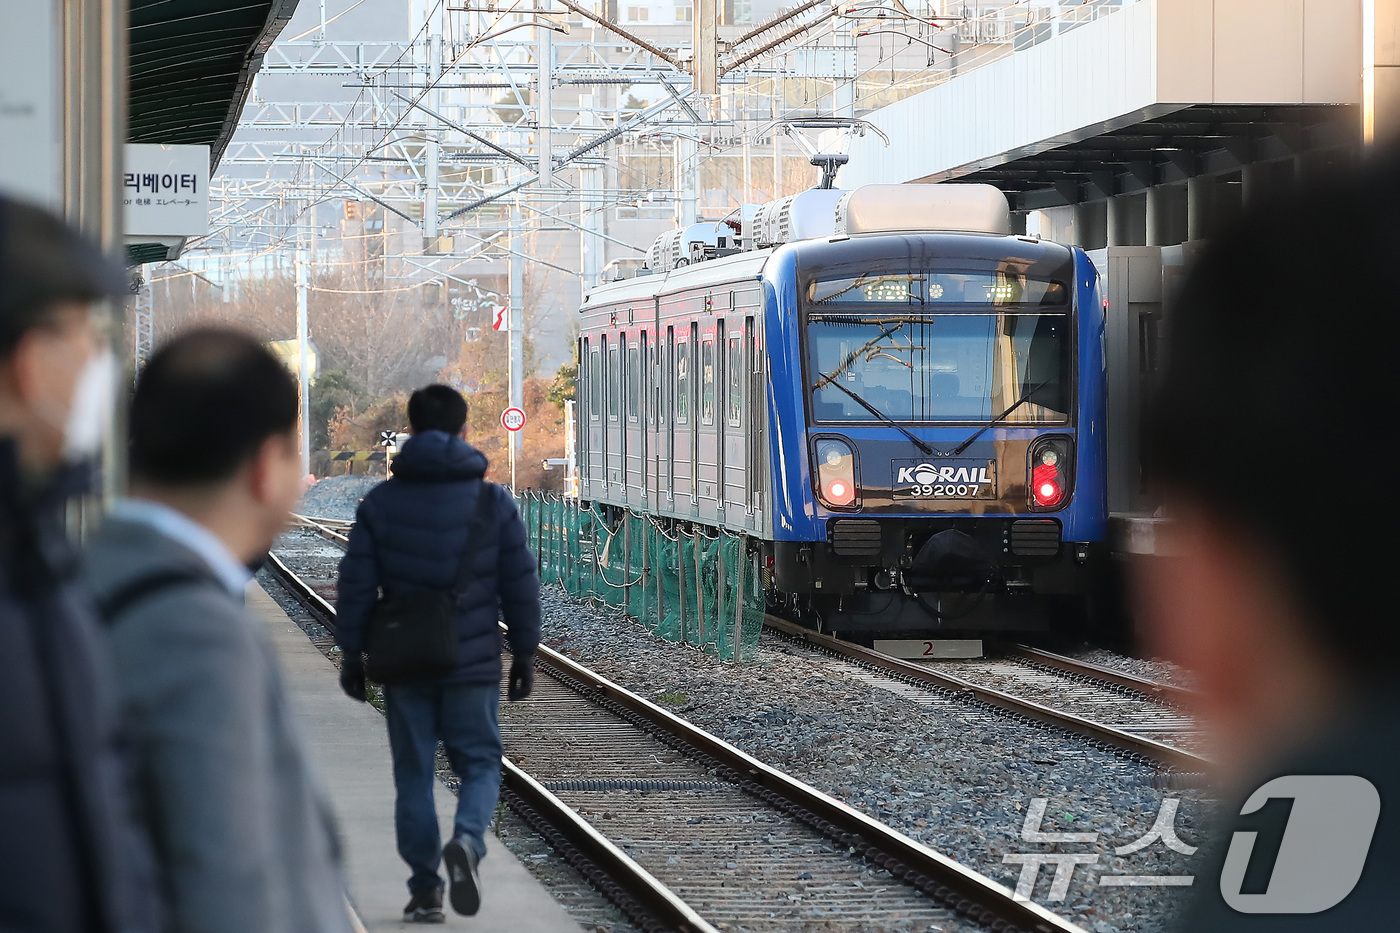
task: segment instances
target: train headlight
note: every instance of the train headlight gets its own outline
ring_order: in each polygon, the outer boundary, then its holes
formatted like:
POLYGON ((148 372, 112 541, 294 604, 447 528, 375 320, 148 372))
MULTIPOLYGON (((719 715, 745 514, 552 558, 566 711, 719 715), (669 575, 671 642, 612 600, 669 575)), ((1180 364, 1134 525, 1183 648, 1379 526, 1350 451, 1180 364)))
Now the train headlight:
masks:
POLYGON ((849 442, 839 438, 825 437, 814 440, 814 461, 816 465, 816 483, 818 496, 822 503, 832 508, 847 509, 859 506, 859 495, 855 453, 849 442))
POLYGON ((1069 502, 1073 488, 1073 440, 1063 436, 1045 436, 1036 439, 1030 446, 1029 457, 1028 505, 1032 511, 1047 511, 1061 508, 1069 502))

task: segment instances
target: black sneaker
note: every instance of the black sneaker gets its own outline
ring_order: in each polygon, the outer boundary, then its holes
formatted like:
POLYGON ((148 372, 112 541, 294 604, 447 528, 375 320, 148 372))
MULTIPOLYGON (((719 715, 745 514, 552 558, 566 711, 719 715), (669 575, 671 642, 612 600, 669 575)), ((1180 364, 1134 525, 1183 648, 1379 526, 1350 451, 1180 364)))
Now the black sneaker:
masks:
POLYGON ((442 888, 435 888, 414 894, 404 910, 402 919, 406 923, 445 923, 445 917, 442 904, 442 888))
POLYGON ((443 858, 447 870, 450 887, 450 901, 453 908, 457 913, 467 916, 476 915, 480 906, 480 884, 478 872, 478 857, 470 847, 454 837, 443 849, 443 858))

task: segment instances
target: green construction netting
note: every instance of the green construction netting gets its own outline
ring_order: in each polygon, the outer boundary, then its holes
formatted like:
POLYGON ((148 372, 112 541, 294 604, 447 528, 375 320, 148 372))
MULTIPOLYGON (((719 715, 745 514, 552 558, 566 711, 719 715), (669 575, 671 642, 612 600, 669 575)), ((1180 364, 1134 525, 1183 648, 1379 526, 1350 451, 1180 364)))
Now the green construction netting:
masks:
POLYGON ((661 523, 629 511, 609 522, 596 505, 583 505, 576 499, 523 491, 515 498, 537 557, 542 583, 557 584, 575 596, 623 611, 663 639, 694 645, 720 658, 745 663, 755 660, 765 604, 756 556, 747 537, 714 530, 692 533, 666 529, 661 523))

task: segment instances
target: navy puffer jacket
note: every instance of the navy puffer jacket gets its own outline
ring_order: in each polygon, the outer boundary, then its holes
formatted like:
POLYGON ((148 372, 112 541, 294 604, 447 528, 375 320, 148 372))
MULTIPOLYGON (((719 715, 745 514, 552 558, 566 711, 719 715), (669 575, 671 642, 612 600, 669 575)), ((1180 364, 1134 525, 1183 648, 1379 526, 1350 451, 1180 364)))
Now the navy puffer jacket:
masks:
POLYGON ((363 649, 365 627, 381 589, 387 597, 420 589, 452 590, 479 494, 484 491, 495 499, 485 525, 487 538, 478 544, 477 567, 494 567, 494 574, 473 579, 459 592, 457 606, 459 664, 442 682, 486 683, 499 681, 501 674, 501 637, 497 620, 504 619, 512 652, 519 657, 535 652, 540 636, 540 600, 535 558, 528 546, 526 529, 507 490, 484 482, 487 458, 462 440, 440 431, 427 431, 410 438, 394 461, 392 478, 372 489, 360 504, 346 554, 338 570, 337 639, 343 651, 356 654, 363 649))

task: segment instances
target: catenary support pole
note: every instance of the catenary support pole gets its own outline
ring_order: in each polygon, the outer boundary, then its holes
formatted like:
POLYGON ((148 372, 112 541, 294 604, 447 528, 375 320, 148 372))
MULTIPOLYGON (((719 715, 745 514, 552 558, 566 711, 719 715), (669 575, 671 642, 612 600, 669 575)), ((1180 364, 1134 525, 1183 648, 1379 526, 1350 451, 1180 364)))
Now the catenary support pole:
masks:
MULTIPOLYGON (((523 408, 523 388, 524 242, 521 216, 518 206, 513 205, 510 216, 509 301, 508 317, 509 353, 509 402, 512 407, 523 408)), ((520 452, 521 440, 521 431, 513 431, 508 441, 512 460, 512 483, 514 487, 514 461, 520 452)))
MULTIPOLYGON (((440 187, 440 140, 441 122, 437 117, 418 111, 425 117, 428 140, 425 152, 425 200, 423 212, 423 233, 430 252, 437 252, 440 187)), ((440 83, 443 71, 442 64, 443 47, 442 24, 442 12, 445 4, 439 4, 435 9, 431 22, 431 30, 429 40, 429 82, 434 88, 427 93, 427 106, 435 114, 441 112, 441 93, 435 86, 440 83)))
POLYGON ((538 108, 537 118, 538 124, 537 136, 538 144, 538 187, 548 188, 553 186, 553 141, 552 137, 553 121, 552 84, 553 56, 553 31, 545 26, 536 26, 537 42, 538 90, 537 94, 538 108))
POLYGON ((299 245, 296 251, 296 293, 299 395, 300 399, 299 418, 299 429, 302 476, 310 474, 309 388, 308 307, 308 266, 306 249, 299 245))
POLYGON ((718 60, 718 17, 717 0, 694 0, 692 13, 693 21, 693 53, 692 64, 694 86, 699 95, 712 97, 718 94, 719 65, 718 60))

